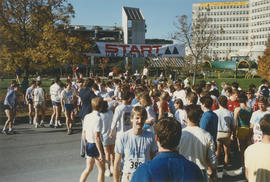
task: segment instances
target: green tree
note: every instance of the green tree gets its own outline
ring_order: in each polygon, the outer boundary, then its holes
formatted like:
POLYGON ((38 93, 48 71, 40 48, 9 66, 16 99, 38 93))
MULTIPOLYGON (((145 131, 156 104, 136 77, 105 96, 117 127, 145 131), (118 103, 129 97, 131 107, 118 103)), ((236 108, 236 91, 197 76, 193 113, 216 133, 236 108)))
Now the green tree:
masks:
POLYGON ((269 37, 266 45, 266 49, 264 51, 264 55, 261 57, 259 57, 258 64, 258 69, 257 71, 259 75, 262 79, 265 79, 270 80, 270 71, 269 73, 270 67, 270 37, 269 37))
POLYGON ((34 69, 37 65, 40 68, 45 68, 51 66, 59 66, 65 63, 77 63, 81 60, 82 53, 86 48, 85 44, 81 44, 80 39, 70 33, 69 29, 64 28, 69 26, 70 18, 74 16, 74 11, 72 5, 66 0, 50 0, 46 1, 40 0, 0 0, 0 65, 3 70, 8 71, 15 71, 18 69, 23 69, 28 76, 30 69, 34 69), (62 29, 57 25, 62 25, 62 29))

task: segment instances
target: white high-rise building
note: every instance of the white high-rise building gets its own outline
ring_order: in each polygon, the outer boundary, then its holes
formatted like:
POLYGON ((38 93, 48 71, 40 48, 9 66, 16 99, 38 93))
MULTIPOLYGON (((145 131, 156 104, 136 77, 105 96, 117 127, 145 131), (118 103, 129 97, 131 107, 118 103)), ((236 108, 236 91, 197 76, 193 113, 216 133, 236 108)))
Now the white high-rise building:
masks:
POLYGON ((251 0, 247 1, 218 2, 212 3, 194 3, 192 7, 193 21, 198 17, 198 15, 202 16, 207 15, 207 17, 213 19, 210 23, 208 28, 214 30, 214 35, 217 39, 209 45, 209 49, 204 52, 204 55, 208 55, 213 60, 225 60, 247 58, 248 56, 250 60, 258 60, 258 56, 262 56, 270 31, 270 0, 251 0))

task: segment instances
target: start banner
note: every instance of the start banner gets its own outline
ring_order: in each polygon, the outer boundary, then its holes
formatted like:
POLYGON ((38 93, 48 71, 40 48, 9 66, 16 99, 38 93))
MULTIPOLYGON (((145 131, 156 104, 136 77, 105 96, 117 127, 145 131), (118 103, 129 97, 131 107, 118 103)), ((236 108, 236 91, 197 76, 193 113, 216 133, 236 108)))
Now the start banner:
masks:
POLYGON ((125 44, 109 42, 96 42, 97 48, 98 48, 98 52, 101 56, 108 57, 106 56, 126 57, 184 57, 184 48, 177 44, 164 45, 160 44, 125 44))

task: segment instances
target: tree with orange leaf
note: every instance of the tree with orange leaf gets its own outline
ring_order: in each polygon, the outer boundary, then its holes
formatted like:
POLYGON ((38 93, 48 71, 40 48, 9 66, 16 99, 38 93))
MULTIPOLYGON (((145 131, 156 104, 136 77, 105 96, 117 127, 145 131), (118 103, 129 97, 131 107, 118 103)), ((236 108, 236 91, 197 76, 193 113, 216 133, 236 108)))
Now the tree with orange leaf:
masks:
POLYGON ((270 80, 270 70, 269 72, 270 68, 270 37, 269 37, 266 45, 266 49, 264 51, 264 55, 261 57, 259 57, 258 64, 258 69, 257 71, 259 75, 262 79, 265 79, 270 80))

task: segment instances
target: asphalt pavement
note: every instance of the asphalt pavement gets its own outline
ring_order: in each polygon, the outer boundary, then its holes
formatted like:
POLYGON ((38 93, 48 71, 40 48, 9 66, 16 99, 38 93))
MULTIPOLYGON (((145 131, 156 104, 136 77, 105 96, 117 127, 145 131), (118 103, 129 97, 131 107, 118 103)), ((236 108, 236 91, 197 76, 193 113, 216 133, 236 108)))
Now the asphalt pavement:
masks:
MULTIPOLYGON (((79 123, 75 126, 72 135, 67 135, 65 128, 50 128, 47 123, 46 128, 36 128, 32 125, 30 125, 25 122, 15 124, 15 134, 11 135, 0 135, 0 181, 7 182, 74 182, 79 181, 79 177, 85 166, 85 160, 80 155, 80 148, 81 126, 79 123)), ((238 167, 239 160, 236 156, 231 163, 229 173, 231 175, 218 181, 245 181, 243 176, 236 175, 234 172, 238 167)), ((96 166, 89 176, 87 182, 97 182, 97 170, 96 166)), ((112 178, 105 177, 105 182, 113 182, 112 178)), ((219 177, 221 177, 222 163, 219 167, 219 177)), ((2 120, 0 124, 0 128, 2 128, 4 121, 2 120)))

